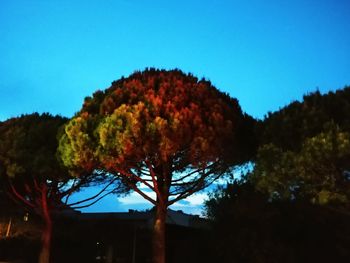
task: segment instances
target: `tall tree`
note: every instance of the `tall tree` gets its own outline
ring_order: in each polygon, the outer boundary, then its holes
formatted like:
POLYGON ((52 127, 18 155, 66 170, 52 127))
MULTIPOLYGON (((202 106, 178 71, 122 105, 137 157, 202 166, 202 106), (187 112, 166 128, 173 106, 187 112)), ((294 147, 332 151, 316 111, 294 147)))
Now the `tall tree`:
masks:
POLYGON ((111 87, 103 91, 98 91, 91 97, 87 97, 81 110, 65 127, 65 133, 60 140, 59 153, 65 165, 71 169, 82 169, 88 172, 95 169, 102 170, 121 178, 136 192, 156 207, 154 230, 153 254, 155 263, 165 263, 165 224, 168 206, 204 188, 228 170, 229 164, 242 162, 244 158, 237 153, 238 147, 242 145, 237 138, 239 129, 243 122, 243 115, 237 101, 216 89, 210 82, 176 70, 167 71, 163 70, 148 69, 142 72, 137 72, 126 78, 113 82, 111 87))
MULTIPOLYGON (((73 179, 68 172, 58 161, 56 157, 56 153, 58 145, 57 137, 57 133, 59 129, 68 119, 47 114, 40 115, 36 113, 29 115, 24 115, 20 117, 10 119, 4 122, 0 123, 0 176, 3 183, 2 187, 13 199, 18 201, 39 215, 43 219, 44 227, 42 234, 42 249, 39 256, 39 263, 48 263, 50 260, 50 252, 52 229, 52 216, 60 209, 72 206, 82 204, 84 200, 68 204, 69 197, 73 192, 78 190, 82 187, 91 184, 91 178, 98 179, 99 175, 95 176, 84 174, 79 179, 71 180, 73 179)), ((93 197, 84 201, 96 201, 93 197)), ((100 191, 101 195, 108 194, 104 191, 100 191)), ((99 198, 96 194, 95 198, 99 198)))

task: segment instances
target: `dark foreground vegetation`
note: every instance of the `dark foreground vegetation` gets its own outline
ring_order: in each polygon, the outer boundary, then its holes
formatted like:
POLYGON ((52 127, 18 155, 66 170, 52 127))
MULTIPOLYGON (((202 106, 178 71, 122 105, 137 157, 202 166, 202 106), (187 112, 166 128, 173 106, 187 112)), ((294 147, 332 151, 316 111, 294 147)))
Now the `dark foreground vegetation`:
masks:
MULTIPOLYGON (((167 246, 167 262, 277 262, 347 262, 350 256, 350 238, 349 215, 344 210, 302 202, 269 202, 265 195, 255 192, 250 184, 236 184, 221 192, 220 197, 214 197, 207 204, 209 216, 214 220, 209 222, 208 228, 197 229, 171 225, 167 226, 166 238, 167 246)), ((133 249, 135 249, 135 262, 152 262, 151 248, 152 232, 149 228, 135 228, 133 224, 122 224, 106 220, 102 222, 86 222, 73 219, 62 218, 55 220, 55 230, 53 236, 51 262, 108 262, 109 246, 114 246, 113 256, 114 262, 133 262, 133 249)), ((40 236, 37 228, 31 229, 27 227, 27 233, 20 233, 14 237, 0 240, 0 259, 5 260, 24 260, 19 262, 37 262, 40 249, 40 236)), ((13 226, 14 233, 19 224, 15 222, 13 226)), ((33 227, 40 227, 40 224, 33 227)))
POLYGON ((209 215, 213 220, 211 232, 213 242, 211 253, 217 258, 217 262, 317 262, 347 262, 350 257, 350 230, 348 209, 317 205, 302 201, 289 202, 285 201, 269 201, 267 196, 255 191, 253 186, 248 183, 234 183, 207 202, 209 215))
MULTIPOLYGON (((112 220, 96 221, 83 221, 74 219, 60 218, 55 221, 56 228, 53 234, 51 257, 52 262, 131 262, 152 262, 152 228, 136 226, 132 223, 117 222, 112 220), (114 259, 109 261, 109 257, 114 259)), ((210 262, 208 256, 210 240, 208 230, 204 229, 189 228, 181 226, 172 225, 168 225, 166 234, 168 262, 210 262)), ((34 223, 31 228, 16 234, 9 238, 0 240, 0 258, 3 260, 33 263, 38 262, 38 255, 40 251, 40 236, 38 230, 41 226, 34 223)), ((17 232, 19 228, 23 228, 23 223, 17 221, 13 227, 12 231, 17 232)))

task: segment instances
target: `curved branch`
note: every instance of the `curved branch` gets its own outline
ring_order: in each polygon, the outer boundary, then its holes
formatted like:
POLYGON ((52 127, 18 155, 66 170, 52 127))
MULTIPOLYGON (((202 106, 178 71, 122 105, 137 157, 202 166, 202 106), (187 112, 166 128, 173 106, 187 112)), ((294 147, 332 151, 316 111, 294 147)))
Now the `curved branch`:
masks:
POLYGON ((13 193, 16 197, 17 198, 21 201, 27 205, 32 208, 35 208, 35 205, 30 202, 23 197, 25 196, 23 196, 17 192, 17 191, 13 185, 11 183, 10 185, 11 189, 13 193))
POLYGON ((218 162, 213 162, 213 163, 203 168, 199 168, 187 174, 186 175, 174 180, 172 180, 172 185, 177 182, 182 181, 186 178, 187 178, 196 173, 200 173, 198 172, 203 171, 207 169, 210 169, 214 167, 220 162, 216 161, 218 162))
POLYGON ((138 188, 133 184, 129 183, 131 184, 128 184, 133 190, 142 196, 142 197, 150 202, 155 205, 157 204, 156 200, 153 199, 147 195, 138 188))
MULTIPOLYGON (((108 195, 114 192, 116 190, 114 189, 110 191, 101 196, 92 202, 86 205, 78 206, 74 206, 74 208, 72 204, 69 204, 70 207, 74 209, 79 209, 83 208, 88 207, 96 203, 103 198, 108 195)), ((81 203, 89 201, 90 199, 89 200, 85 199, 86 200, 82 200, 84 201, 79 203, 81 203)), ((79 202, 75 203, 78 204, 78 203, 79 202)))
MULTIPOLYGON (((98 197, 103 193, 104 193, 109 186, 118 179, 116 178, 115 178, 110 182, 101 190, 96 194, 90 197, 83 200, 78 201, 70 204, 68 204, 68 206, 72 206, 86 202, 94 199, 98 197)), ((112 191, 112 192, 115 191, 115 187, 112 191)))
MULTIPOLYGON (((196 182, 195 181, 193 186, 186 190, 181 193, 179 193, 178 197, 175 198, 169 201, 168 202, 168 206, 169 206, 180 200, 185 198, 191 195, 196 192, 205 188, 211 184, 221 176, 224 172, 219 173, 219 174, 212 179, 210 183, 204 184, 202 186, 202 184, 207 177, 211 174, 214 173, 214 169, 211 170, 206 173, 204 173, 196 182)), ((171 194, 169 195, 173 195, 175 194, 171 194)))

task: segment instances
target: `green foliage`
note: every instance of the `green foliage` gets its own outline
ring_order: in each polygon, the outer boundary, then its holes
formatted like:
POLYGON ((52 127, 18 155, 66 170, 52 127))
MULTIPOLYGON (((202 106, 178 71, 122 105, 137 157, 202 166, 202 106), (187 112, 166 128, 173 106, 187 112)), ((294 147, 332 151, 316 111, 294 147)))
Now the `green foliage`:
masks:
POLYGON ((4 178, 8 178, 12 180, 26 180, 35 178, 38 182, 48 180, 66 180, 69 176, 65 169, 59 165, 55 155, 58 144, 56 137, 57 131, 66 121, 66 119, 58 116, 54 117, 48 114, 40 115, 36 113, 29 115, 24 115, 20 117, 10 119, 0 124, 0 177, 4 178))
MULTIPOLYGON (((111 87, 103 91, 98 91, 91 97, 86 98, 82 110, 65 126, 65 132, 61 138, 58 152, 64 164, 71 169, 90 171, 94 169, 100 169, 122 177, 130 183, 139 182, 145 183, 155 173, 154 181, 148 187, 158 192, 155 181, 162 185, 166 184, 165 188, 160 191, 168 192, 171 186, 175 188, 181 187, 192 190, 204 188, 211 177, 215 173, 208 172, 211 165, 219 173, 225 171, 230 164, 242 163, 249 158, 249 151, 241 155, 236 152, 245 147, 239 137, 253 135, 254 120, 247 115, 243 115, 237 101, 226 94, 220 92, 207 80, 200 80, 189 74, 187 75, 178 70, 167 71, 163 70, 148 69, 142 72, 137 72, 126 78, 113 82, 111 87), (190 173, 195 170, 191 177, 183 177, 185 172, 190 173), (240 127, 245 128, 246 133, 239 133, 240 127)), ((252 149, 256 146, 253 141, 247 149, 252 149)), ((174 195, 181 193, 175 190, 174 195)))
POLYGON ((67 206, 77 205, 85 202, 85 206, 90 205, 97 201, 104 196, 113 192, 117 193, 115 188, 104 193, 109 186, 116 181, 113 180, 102 190, 96 195, 90 198, 73 203, 67 204, 68 199, 73 192, 83 187, 87 186, 93 181, 98 181, 101 177, 106 178, 103 172, 97 171, 83 175, 78 179, 72 180, 71 174, 57 159, 56 154, 58 145, 57 134, 61 126, 68 120, 58 116, 53 116, 46 114, 40 115, 35 113, 30 115, 24 115, 20 117, 10 119, 0 124, 0 182, 4 182, 1 186, 6 193, 40 216, 44 224, 42 231, 42 248, 39 257, 39 262, 49 262, 52 227, 52 214, 67 206), (87 200, 91 203, 86 205, 87 200))
POLYGON ((344 89, 322 95, 318 91, 304 96, 302 102, 294 102, 279 110, 273 113, 269 113, 265 119, 261 124, 260 131, 260 135, 261 145, 271 143, 284 150, 299 151, 305 139, 315 136, 324 130, 328 123, 335 123, 344 131, 350 132, 350 87, 345 87, 344 89))
POLYGON ((350 181, 346 174, 350 169, 350 133, 342 132, 337 126, 329 128, 329 130, 306 140, 299 152, 284 151, 271 144, 262 146, 259 150, 256 165, 252 177, 258 188, 266 191, 272 196, 285 199, 301 198, 305 198, 315 203, 325 204, 331 202, 349 202, 350 194, 350 181))
POLYGON ((350 193, 350 87, 323 95, 317 92, 304 96, 303 102, 294 102, 279 111, 269 114, 263 121, 259 122, 257 130, 259 145, 253 171, 247 174, 243 180, 223 187, 212 193, 206 204, 207 215, 212 221, 212 238, 217 261, 226 262, 345 262, 348 257, 350 230, 348 226, 350 193))
MULTIPOLYGON (((177 70, 166 71, 162 70, 148 69, 142 72, 136 72, 129 77, 113 82, 111 87, 104 91, 98 91, 90 98, 86 98, 82 109, 65 127, 65 131, 61 137, 58 150, 64 164, 78 175, 80 171, 89 172, 99 170, 116 176, 144 198, 156 206, 156 217, 154 222, 153 251, 153 262, 165 262, 165 227, 167 207, 176 202, 206 187, 236 164, 244 163, 249 155, 249 149, 240 155, 239 148, 244 146, 241 139, 255 132, 248 132, 254 125, 254 120, 243 114, 236 100, 217 90, 209 81, 201 80, 177 70), (155 192, 156 198, 150 197, 149 192, 155 192), (242 126, 245 134, 238 132, 242 126)), ((247 149, 254 148, 254 143, 249 143, 247 149)))
POLYGON ((323 95, 317 92, 304 96, 303 102, 294 102, 279 111, 272 113, 260 124, 261 132, 260 145, 252 178, 258 189, 265 191, 273 198, 292 199, 304 199, 318 204, 335 203, 348 203, 350 198, 349 185, 350 181, 348 175, 350 168, 350 87, 323 95))
POLYGON ((205 207, 206 215, 209 219, 214 220, 225 220, 226 217, 231 217, 240 214, 240 211, 247 211, 251 210, 251 206, 257 206, 261 203, 265 203, 268 198, 268 196, 260 192, 257 192, 254 186, 248 182, 246 182, 243 180, 235 180, 235 181, 224 186, 220 186, 209 194, 209 199, 205 201, 205 207), (229 209, 231 206, 236 208, 234 209, 229 209), (244 200, 244 206, 242 201, 242 200, 244 200))

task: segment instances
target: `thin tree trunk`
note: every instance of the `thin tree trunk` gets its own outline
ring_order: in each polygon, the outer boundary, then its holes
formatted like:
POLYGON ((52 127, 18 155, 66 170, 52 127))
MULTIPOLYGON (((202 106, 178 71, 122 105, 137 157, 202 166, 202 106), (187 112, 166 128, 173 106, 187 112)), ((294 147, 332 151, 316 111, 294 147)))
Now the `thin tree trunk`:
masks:
POLYGON ((52 222, 50 221, 51 222, 46 222, 46 225, 43 232, 42 237, 42 244, 41 251, 39 257, 39 263, 49 263, 50 261, 51 240, 52 232, 52 222))
POLYGON ((156 207, 156 213, 154 225, 153 240, 153 263, 165 263, 165 227, 167 211, 167 207, 164 205, 160 203, 158 203, 156 207))
POLYGON ((44 222, 45 226, 42 235, 42 246, 41 251, 39 257, 39 263, 49 263, 50 261, 51 240, 52 234, 52 221, 47 201, 47 191, 46 187, 43 187, 42 193, 42 197, 41 202, 42 200, 42 210, 44 222))

